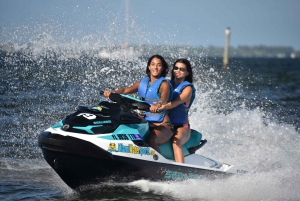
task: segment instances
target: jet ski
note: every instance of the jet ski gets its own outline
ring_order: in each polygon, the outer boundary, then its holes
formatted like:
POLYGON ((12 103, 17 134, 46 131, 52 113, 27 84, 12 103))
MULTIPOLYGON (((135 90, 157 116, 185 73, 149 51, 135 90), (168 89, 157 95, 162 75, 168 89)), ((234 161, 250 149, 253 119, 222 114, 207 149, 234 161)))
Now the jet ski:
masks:
POLYGON ((237 173, 247 173, 247 169, 237 165, 231 165, 219 162, 196 153, 208 140, 202 139, 202 133, 192 129, 189 141, 183 145, 183 149, 185 157, 185 163, 179 163, 175 162, 171 141, 159 146, 162 154, 159 153, 146 143, 146 139, 149 133, 149 124, 143 117, 143 111, 149 110, 149 104, 131 96, 120 94, 112 93, 109 97, 110 101, 103 101, 98 104, 90 106, 77 106, 76 111, 65 118, 39 134, 38 141, 44 157, 47 162, 70 188, 77 189, 82 185, 97 184, 104 182, 129 182, 142 179, 153 181, 181 181, 189 179, 215 179, 224 178, 237 173))

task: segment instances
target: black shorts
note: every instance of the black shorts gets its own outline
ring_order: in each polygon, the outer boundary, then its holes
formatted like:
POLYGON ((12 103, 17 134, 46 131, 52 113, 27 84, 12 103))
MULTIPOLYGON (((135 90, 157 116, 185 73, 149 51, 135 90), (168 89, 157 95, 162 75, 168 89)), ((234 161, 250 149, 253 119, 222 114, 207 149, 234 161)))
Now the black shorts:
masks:
POLYGON ((163 124, 167 125, 171 130, 173 132, 174 132, 174 128, 173 124, 169 121, 168 122, 164 122, 159 125, 155 126, 151 126, 153 127, 149 126, 149 130, 151 133, 154 129, 163 124))
MULTIPOLYGON (((174 124, 174 130, 176 131, 178 128, 183 127, 184 127, 184 124, 174 124)), ((190 124, 187 125, 190 127, 190 124)))

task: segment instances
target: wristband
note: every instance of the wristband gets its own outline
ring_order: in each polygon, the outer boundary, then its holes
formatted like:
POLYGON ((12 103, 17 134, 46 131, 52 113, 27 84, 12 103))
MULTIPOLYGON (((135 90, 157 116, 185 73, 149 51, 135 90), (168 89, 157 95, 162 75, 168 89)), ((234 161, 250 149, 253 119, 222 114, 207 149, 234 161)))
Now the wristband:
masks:
POLYGON ((160 101, 158 103, 160 106, 161 107, 163 103, 164 102, 160 101))

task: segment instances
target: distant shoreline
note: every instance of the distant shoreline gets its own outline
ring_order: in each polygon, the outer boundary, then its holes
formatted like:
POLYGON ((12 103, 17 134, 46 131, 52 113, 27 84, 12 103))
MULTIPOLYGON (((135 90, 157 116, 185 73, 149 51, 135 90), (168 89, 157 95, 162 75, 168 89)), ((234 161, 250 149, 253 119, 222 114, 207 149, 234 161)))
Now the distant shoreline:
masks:
MULTIPOLYGON (((127 44, 123 45, 112 45, 108 46, 100 45, 96 47, 92 45, 90 49, 79 44, 77 46, 65 44, 53 44, 53 46, 37 47, 36 44, 29 43, 25 44, 19 44, 7 42, 0 42, 0 53, 3 55, 13 53, 29 54, 29 55, 37 49, 39 50, 41 55, 44 55, 53 52, 59 54, 66 54, 67 57, 70 54, 82 54, 86 55, 90 54, 99 56, 100 58, 107 57, 116 53, 120 54, 120 52, 126 56, 139 56, 151 54, 160 54, 166 56, 191 57, 195 56, 200 57, 223 57, 224 52, 224 48, 215 46, 203 47, 202 46, 196 47, 177 45, 131 45, 127 44)), ((229 58, 234 58, 300 58, 300 50, 296 50, 292 47, 288 46, 270 46, 260 45, 258 46, 247 46, 229 47, 229 58)))

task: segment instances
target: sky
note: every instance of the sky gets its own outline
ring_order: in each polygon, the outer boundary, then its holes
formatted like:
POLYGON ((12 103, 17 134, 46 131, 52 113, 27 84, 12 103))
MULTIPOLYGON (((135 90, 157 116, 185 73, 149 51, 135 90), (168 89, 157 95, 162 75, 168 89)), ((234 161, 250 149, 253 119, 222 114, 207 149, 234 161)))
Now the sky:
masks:
POLYGON ((225 29, 229 27, 231 31, 230 40, 230 46, 236 47, 241 46, 257 46, 261 45, 270 46, 289 46, 300 51, 300 0, 97 0, 0 0, 0 41, 17 42, 31 42, 45 37, 56 43, 71 43, 85 45, 95 44, 102 45, 127 44, 174 45, 199 46, 207 47, 211 45, 219 47, 225 46, 225 29))

